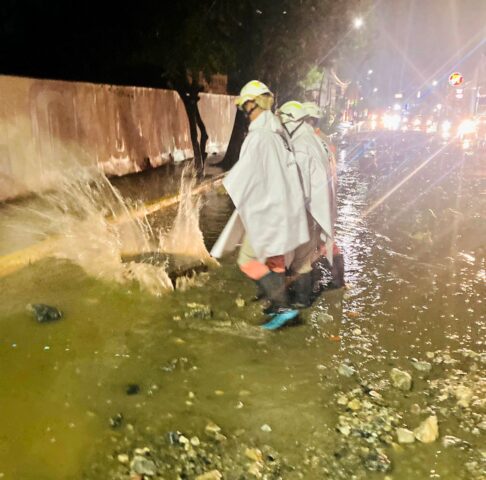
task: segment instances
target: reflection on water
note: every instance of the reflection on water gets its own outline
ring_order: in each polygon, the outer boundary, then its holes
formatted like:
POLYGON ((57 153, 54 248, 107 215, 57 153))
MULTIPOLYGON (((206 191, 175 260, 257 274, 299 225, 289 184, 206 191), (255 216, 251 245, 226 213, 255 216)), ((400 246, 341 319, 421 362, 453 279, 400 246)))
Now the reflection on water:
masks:
MULTIPOLYGON (((370 166, 362 161, 363 152, 340 159, 340 215, 337 237, 345 253, 349 290, 329 291, 303 315, 303 325, 267 335, 257 327, 262 320, 259 305, 251 301, 255 287, 239 273, 232 258, 225 259, 221 268, 209 272, 204 285, 158 298, 130 286, 96 280, 69 262, 49 259, 0 280, 0 412, 0 471, 7 478, 34 480, 129 478, 129 468, 118 461, 118 454, 132 455, 135 447, 151 447, 161 478, 177 478, 177 471, 193 465, 181 447, 169 445, 167 432, 181 431, 188 439, 195 435, 203 442, 209 469, 219 469, 229 478, 241 467, 246 476, 249 461, 245 448, 273 449, 280 471, 271 478, 340 479, 390 478, 401 480, 430 478, 479 480, 482 466, 484 391, 485 281, 484 249, 486 234, 484 186, 462 159, 445 153, 437 157, 365 217, 363 213, 425 159, 422 147, 404 149, 390 141, 385 147, 400 154, 399 161, 370 166), (431 444, 396 445, 395 427, 415 428, 432 413, 439 417, 440 440, 431 444), (24 306, 35 301, 56 305, 66 314, 58 323, 37 325, 24 306), (389 371, 396 367, 413 375, 413 389, 406 392, 391 388, 389 371), (228 440, 213 447, 204 430, 210 420, 219 425, 228 440), (188 302, 211 306, 211 318, 193 317, 188 302), (460 385, 474 392, 469 405, 458 406, 455 392, 460 385), (443 446, 445 436, 455 436, 469 446, 443 446), (413 366, 416 360, 430 365, 430 372, 421 372, 413 366), (122 413, 122 423, 114 429, 109 420, 122 413), (138 384, 140 392, 128 396, 129 384, 138 384), (381 452, 391 463, 393 471, 387 471, 381 452), (245 301, 242 307, 235 304, 237 297, 245 301)), ((232 210, 230 199, 214 191, 202 197, 201 226, 208 247, 215 239, 232 210)), ((151 231, 170 231, 177 210, 150 216, 151 231)), ((275 466, 265 455, 265 469, 275 466)))

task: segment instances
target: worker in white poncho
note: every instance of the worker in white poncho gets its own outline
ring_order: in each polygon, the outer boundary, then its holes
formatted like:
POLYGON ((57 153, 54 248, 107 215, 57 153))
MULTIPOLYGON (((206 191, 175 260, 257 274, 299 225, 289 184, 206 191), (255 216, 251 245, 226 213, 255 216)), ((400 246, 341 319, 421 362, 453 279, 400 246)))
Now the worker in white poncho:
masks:
MULTIPOLYGON (((332 216, 333 233, 335 228, 335 224, 337 217, 337 189, 338 185, 336 160, 335 153, 335 149, 330 140, 320 129, 318 123, 323 116, 322 111, 318 105, 314 102, 304 102, 303 105, 308 115, 305 121, 311 125, 324 150, 324 163, 329 170, 331 175, 332 181, 330 185, 332 216)), ((333 242, 333 258, 332 265, 326 264, 325 260, 319 263, 324 263, 324 267, 331 271, 332 282, 332 286, 339 288, 345 286, 344 275, 344 257, 336 241, 333 242)), ((327 257, 326 252, 323 251, 323 257, 327 257)), ((315 273, 319 269, 315 269, 315 273)))
POLYGON ((301 175, 307 212, 308 227, 310 232, 310 240, 296 249, 290 271, 291 275, 296 277, 293 283, 294 303, 303 307, 311 305, 314 296, 314 287, 313 264, 321 256, 321 245, 325 245, 330 254, 327 259, 332 263, 332 246, 333 242, 331 192, 331 174, 329 168, 325 165, 322 147, 311 126, 305 122, 307 113, 302 104, 296 101, 289 101, 282 105, 277 112, 284 126, 288 131, 301 175))
POLYGON ((261 82, 255 80, 250 82, 243 87, 236 101, 237 106, 244 111, 250 122, 248 134, 242 146, 239 159, 223 182, 236 208, 233 214, 211 252, 214 257, 218 258, 242 241, 238 262, 243 273, 256 282, 260 289, 271 302, 272 320, 263 326, 272 330, 281 326, 298 315, 298 310, 290 309, 285 284, 285 256, 292 253, 299 246, 309 241, 309 235, 305 211, 304 198, 298 170, 293 153, 284 130, 279 120, 271 111, 273 96, 268 87, 261 82))

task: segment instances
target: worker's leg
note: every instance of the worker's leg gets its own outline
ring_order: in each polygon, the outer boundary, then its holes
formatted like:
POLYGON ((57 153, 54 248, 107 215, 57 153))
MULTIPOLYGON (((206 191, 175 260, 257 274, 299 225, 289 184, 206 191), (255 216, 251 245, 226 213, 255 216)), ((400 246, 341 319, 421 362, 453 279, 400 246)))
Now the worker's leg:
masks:
POLYGON ((265 328, 270 329, 278 328, 298 316, 298 311, 289 309, 289 306, 285 282, 285 260, 283 255, 268 258, 264 264, 257 259, 247 236, 245 236, 238 258, 238 263, 240 268, 243 273, 256 282, 258 290, 267 298, 270 300, 271 304, 268 311, 276 315, 271 321, 264 325, 265 328))
POLYGON ((333 263, 331 266, 327 259, 327 253, 325 243, 320 243, 320 249, 321 257, 313 264, 313 281, 316 289, 319 286, 322 290, 322 281, 324 277, 324 271, 326 270, 330 271, 332 280, 330 285, 335 288, 340 288, 345 286, 344 275, 344 257, 339 247, 335 241, 333 244, 333 263))
POLYGON ((319 245, 320 229, 312 218, 309 218, 309 228, 310 240, 296 249, 294 253, 294 259, 291 265, 291 275, 296 277, 292 283, 293 303, 298 306, 303 307, 310 306, 315 296, 313 290, 313 270, 312 265, 319 256, 319 245))
POLYGON ((344 257, 338 245, 334 241, 333 248, 333 264, 331 268, 332 282, 333 286, 337 288, 345 287, 344 272, 344 257))

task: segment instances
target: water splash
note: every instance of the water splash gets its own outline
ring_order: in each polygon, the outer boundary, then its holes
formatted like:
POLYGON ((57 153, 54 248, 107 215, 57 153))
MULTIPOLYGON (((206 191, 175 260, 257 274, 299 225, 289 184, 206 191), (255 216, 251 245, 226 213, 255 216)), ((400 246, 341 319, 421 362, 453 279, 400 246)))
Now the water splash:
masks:
POLYGON ((195 197, 191 194, 196 184, 196 178, 192 166, 188 166, 183 169, 181 176, 180 193, 180 199, 176 216, 172 228, 167 235, 161 235, 159 241, 159 250, 174 255, 188 256, 200 259, 207 263, 217 263, 210 255, 204 242, 204 238, 202 232, 199 227, 199 217, 201 206, 201 201, 199 196, 195 197))
POLYGON ((56 173, 57 177, 56 188, 20 204, 7 207, 8 215, 9 243, 15 242, 15 237, 30 237, 35 241, 55 238, 51 256, 68 260, 80 266, 91 276, 120 283, 137 282, 141 288, 157 296, 174 288, 167 272, 167 263, 157 264, 124 261, 124 258, 147 252, 160 252, 200 259, 208 263, 210 259, 199 225, 200 200, 191 196, 196 181, 190 170, 184 169, 181 180, 180 204, 173 226, 169 233, 154 232, 144 211, 144 205, 133 203, 122 197, 120 193, 96 167, 88 166, 73 161, 71 168, 56 173))

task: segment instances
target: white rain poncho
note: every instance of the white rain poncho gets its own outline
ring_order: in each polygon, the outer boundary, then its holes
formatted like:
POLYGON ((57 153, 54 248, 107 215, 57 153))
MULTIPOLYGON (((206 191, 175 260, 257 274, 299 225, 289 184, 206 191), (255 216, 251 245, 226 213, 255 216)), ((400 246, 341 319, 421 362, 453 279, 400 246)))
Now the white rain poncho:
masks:
POLYGON ((337 172, 336 159, 331 146, 330 140, 318 129, 314 130, 325 151, 327 158, 326 164, 328 164, 330 169, 331 177, 332 181, 330 185, 331 187, 330 192, 333 217, 333 227, 337 218, 337 189, 338 185, 337 178, 337 172))
POLYGON ((259 261, 263 262, 269 257, 287 254, 309 240, 309 235, 305 210, 304 196, 294 155, 288 142, 286 134, 280 122, 272 112, 264 111, 249 125, 249 132, 242 146, 239 159, 223 182, 236 208, 233 214, 212 250, 211 255, 217 258, 236 247, 245 232, 248 236, 252 247, 259 261))
POLYGON ((332 174, 329 165, 328 156, 314 130, 308 123, 303 123, 293 130, 291 141, 295 154, 297 163, 301 173, 305 199, 307 209, 322 230, 321 239, 326 243, 328 260, 332 263, 333 227, 333 217, 331 196, 332 174))

